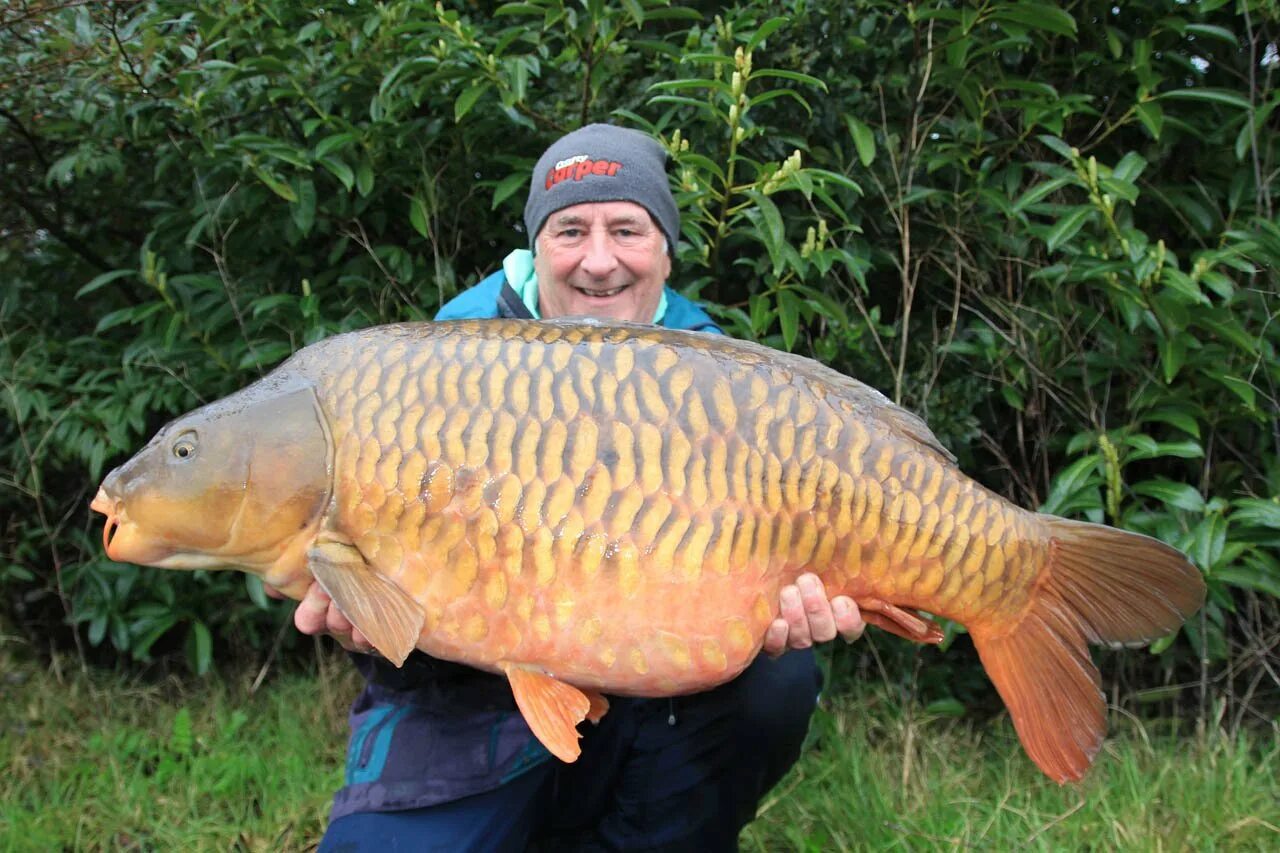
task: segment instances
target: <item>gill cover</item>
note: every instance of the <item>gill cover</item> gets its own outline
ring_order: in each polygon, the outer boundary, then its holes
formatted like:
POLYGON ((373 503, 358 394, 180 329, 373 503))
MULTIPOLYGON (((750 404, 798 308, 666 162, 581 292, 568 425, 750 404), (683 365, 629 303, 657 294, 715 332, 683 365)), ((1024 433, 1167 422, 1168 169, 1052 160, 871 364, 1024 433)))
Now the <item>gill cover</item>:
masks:
POLYGON ((233 395, 189 413, 165 426, 142 451, 107 477, 91 507, 108 516, 104 537, 111 559, 170 568, 236 567, 260 572, 280 558, 299 535, 315 526, 331 493, 333 447, 327 423, 311 384, 295 377, 271 376, 233 395))

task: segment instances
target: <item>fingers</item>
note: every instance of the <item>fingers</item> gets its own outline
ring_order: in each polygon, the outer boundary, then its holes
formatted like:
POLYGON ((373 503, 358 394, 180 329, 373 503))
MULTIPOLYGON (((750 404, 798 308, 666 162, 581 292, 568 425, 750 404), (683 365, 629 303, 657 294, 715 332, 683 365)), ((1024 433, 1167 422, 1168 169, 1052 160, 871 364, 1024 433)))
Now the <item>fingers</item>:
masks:
POLYGON ((779 617, 786 622, 788 631, 786 642, 786 649, 802 649, 810 647, 813 642, 801 592, 797 583, 782 588, 780 595, 781 612, 779 617))
POLYGON ((286 598, 286 596, 276 588, 273 586, 264 582, 262 585, 265 594, 269 597, 278 600, 282 600, 286 598))
POLYGON ((827 642, 839 636, 849 642, 859 639, 866 627, 857 604, 847 595, 828 600, 825 588, 820 578, 811 572, 798 577, 795 584, 783 587, 780 592, 780 616, 770 624, 764 639, 763 652, 775 658, 789 649, 805 649, 816 643, 827 642))
POLYGON ((847 642, 854 642, 862 636, 866 626, 856 603, 847 596, 839 596, 831 601, 831 606, 834 616, 836 629, 842 638, 847 642))
POLYGON ((318 583, 313 583, 309 588, 294 613, 294 625, 300 633, 312 636, 324 633, 326 629, 327 614, 332 601, 318 583))
POLYGON ((786 651, 789 628, 787 621, 782 618, 777 618, 772 622, 767 631, 764 642, 763 651, 772 658, 776 658, 786 651))
MULTIPOLYGON (((796 584, 799 589, 808 630, 810 643, 828 642, 837 636, 836 620, 832 610, 832 604, 828 599, 825 589, 820 579, 815 574, 807 573, 797 578, 796 584)), ((799 649, 805 646, 792 646, 799 649)))
POLYGON ((318 583, 312 583, 294 613, 294 624, 299 632, 311 636, 329 634, 346 650, 367 653, 373 653, 373 647, 359 630, 355 628, 318 583))

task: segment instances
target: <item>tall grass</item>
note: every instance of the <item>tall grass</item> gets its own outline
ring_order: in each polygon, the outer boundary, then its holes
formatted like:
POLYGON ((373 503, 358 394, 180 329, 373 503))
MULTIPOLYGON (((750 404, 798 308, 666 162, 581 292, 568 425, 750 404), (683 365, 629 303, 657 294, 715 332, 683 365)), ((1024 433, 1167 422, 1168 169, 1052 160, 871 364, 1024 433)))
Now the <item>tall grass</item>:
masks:
POLYGON ((175 681, 147 685, 117 681, 102 675, 56 675, 51 671, 12 665, 0 657, 0 840, 0 850, 299 850, 314 846, 324 829, 331 794, 341 782, 345 735, 345 707, 357 688, 352 668, 327 665, 319 678, 298 674, 273 678, 252 692, 253 672, 242 678, 211 679, 194 685, 175 681))
MULTIPOLYGON (((761 805, 761 817, 742 834, 743 850, 1113 850, 1272 850, 1280 848, 1280 741, 1273 727, 1231 739, 1213 732, 1198 738, 1178 738, 1168 727, 1112 715, 1113 734, 1085 782, 1062 788, 1041 777, 1020 750, 1006 719, 987 727, 908 713, 873 690, 862 696, 840 695, 817 715, 813 748, 761 805)), ((281 674, 252 691, 253 674, 204 682, 122 683, 105 676, 69 675, 8 660, 0 657, 0 850, 304 850, 314 847, 323 831, 330 796, 341 780, 346 705, 357 686, 349 666, 335 657, 321 655, 318 674, 281 674)))
POLYGON ((954 719, 909 717, 872 697, 870 703, 845 695, 817 717, 817 743, 761 806, 761 817, 743 832, 743 850, 1244 850, 1280 850, 1280 740, 1275 731, 1244 733, 1233 740, 1216 731, 1201 737, 1178 737, 1166 727, 1111 714, 1111 733, 1088 776, 1077 785, 1059 786, 1040 774, 1021 750, 1007 718, 981 728, 954 719))

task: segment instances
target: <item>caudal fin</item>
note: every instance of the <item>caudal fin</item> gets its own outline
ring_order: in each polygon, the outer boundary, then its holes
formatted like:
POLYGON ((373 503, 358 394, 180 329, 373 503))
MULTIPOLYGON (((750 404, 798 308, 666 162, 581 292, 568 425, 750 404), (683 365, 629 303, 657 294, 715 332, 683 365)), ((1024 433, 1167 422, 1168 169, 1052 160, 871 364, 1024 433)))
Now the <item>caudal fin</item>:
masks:
POLYGON ((1105 704, 1098 674, 1086 644, 1132 645, 1147 642, 1175 629, 1204 602, 1205 585, 1199 572, 1182 553, 1156 539, 1103 526, 1042 515, 1050 537, 1050 557, 1026 610, 1015 625, 968 626, 985 668, 1005 702, 1026 752, 1046 774, 1059 783, 1081 779, 1099 748, 1105 732, 1105 704))

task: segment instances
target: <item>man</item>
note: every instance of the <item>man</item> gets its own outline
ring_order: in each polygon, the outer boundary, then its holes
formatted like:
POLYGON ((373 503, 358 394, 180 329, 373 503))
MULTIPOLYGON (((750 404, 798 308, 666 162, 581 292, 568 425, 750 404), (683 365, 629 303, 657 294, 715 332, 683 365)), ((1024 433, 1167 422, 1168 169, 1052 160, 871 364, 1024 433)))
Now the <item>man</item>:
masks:
MULTIPOLYGON (((776 659, 761 657, 736 680, 706 693, 672 699, 610 698, 611 709, 597 726, 583 725, 582 757, 570 766, 555 760, 532 735, 515 707, 506 679, 414 653, 401 670, 372 655, 353 656, 368 683, 352 707, 346 784, 337 794, 322 851, 379 849, 518 850, 540 845, 548 849, 735 849, 737 836, 763 795, 798 757, 821 682, 810 646, 841 634, 850 640, 861 634, 864 623, 851 599, 828 600, 818 578, 809 574, 781 592, 781 616, 766 633, 765 650, 773 657, 790 648, 800 650, 776 659)), ((665 286, 679 232, 678 212, 666 179, 666 150, 643 133, 593 124, 561 138, 543 154, 535 169, 523 218, 535 252, 513 251, 500 270, 445 305, 436 319, 499 317, 539 318, 584 315, 719 333, 704 310, 665 286)), ((350 650, 370 652, 370 646, 314 584, 296 611, 295 624, 304 634, 332 633, 350 650)))

